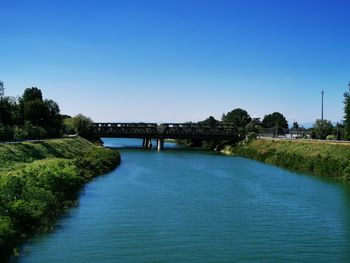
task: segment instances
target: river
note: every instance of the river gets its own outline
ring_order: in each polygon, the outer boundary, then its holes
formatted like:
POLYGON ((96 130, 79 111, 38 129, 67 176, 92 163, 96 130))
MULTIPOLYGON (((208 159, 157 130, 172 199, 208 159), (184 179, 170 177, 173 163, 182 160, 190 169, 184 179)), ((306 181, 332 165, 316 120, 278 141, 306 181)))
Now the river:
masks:
MULTIPOLYGON (((16 262, 25 263, 51 263, 66 262, 83 263, 142 262, 350 262, 350 185, 323 178, 295 173, 273 166, 240 157, 231 157, 209 152, 177 148, 171 144, 166 144, 166 150, 161 152, 125 147, 120 149, 122 156, 122 164, 115 171, 99 177, 86 186, 80 198, 80 204, 61 219, 53 232, 35 237, 24 245, 23 252, 16 262)), ((133 146, 140 145, 140 141, 128 139, 104 139, 107 146, 133 146)))

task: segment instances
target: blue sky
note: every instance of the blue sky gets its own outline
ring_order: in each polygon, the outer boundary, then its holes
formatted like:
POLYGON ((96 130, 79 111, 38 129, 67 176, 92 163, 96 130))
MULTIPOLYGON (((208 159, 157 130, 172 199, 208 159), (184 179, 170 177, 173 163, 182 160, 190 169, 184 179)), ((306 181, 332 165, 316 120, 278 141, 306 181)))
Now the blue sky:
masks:
POLYGON ((36 86, 42 89, 45 97, 52 98, 59 103, 62 113, 73 115, 80 113, 90 116, 95 121, 139 121, 168 122, 197 121, 212 115, 218 119, 225 112, 238 107, 245 109, 254 117, 262 117, 266 114, 276 111, 283 113, 290 122, 309 123, 320 117, 321 89, 325 89, 325 118, 337 122, 343 118, 343 94, 350 79, 350 5, 348 1, 296 0, 131 0, 118 1, 88 0, 36 0, 30 1, 0 0, 0 79, 5 82, 7 95, 20 95, 26 87, 36 86))

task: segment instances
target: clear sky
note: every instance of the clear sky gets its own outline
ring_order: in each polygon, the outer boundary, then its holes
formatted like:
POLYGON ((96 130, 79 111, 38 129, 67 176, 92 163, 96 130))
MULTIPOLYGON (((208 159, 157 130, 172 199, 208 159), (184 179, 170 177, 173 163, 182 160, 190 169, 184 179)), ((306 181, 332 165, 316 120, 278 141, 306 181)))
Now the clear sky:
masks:
POLYGON ((0 79, 5 82, 7 95, 20 95, 26 87, 36 86, 42 89, 45 97, 53 99, 59 103, 62 113, 73 115, 80 113, 90 116, 94 121, 139 121, 168 122, 197 121, 212 115, 218 119, 225 112, 238 107, 245 109, 254 117, 262 117, 266 114, 276 111, 283 113, 290 122, 309 123, 320 117, 321 99, 321 90, 325 89, 325 118, 337 122, 343 118, 343 94, 350 79, 350 2, 338 0, 128 0, 121 1, 87 0, 0 0, 0 79))

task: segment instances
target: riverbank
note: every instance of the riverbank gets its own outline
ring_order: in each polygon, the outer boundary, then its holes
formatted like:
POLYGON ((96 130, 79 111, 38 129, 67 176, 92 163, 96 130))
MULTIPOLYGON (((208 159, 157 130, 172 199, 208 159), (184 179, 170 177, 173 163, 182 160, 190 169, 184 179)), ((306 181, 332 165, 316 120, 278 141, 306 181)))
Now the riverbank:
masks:
POLYGON ((114 169, 120 162, 119 152, 96 146, 81 137, 72 138, 60 139, 41 142, 0 145, 0 262, 4 261, 9 255, 18 253, 17 246, 33 234, 48 231, 52 226, 58 216, 68 208, 75 205, 79 191, 85 183, 89 182, 95 176, 106 173, 114 169))
POLYGON ((340 179, 346 181, 350 181, 350 143, 339 144, 325 141, 320 142, 308 141, 300 141, 266 140, 258 139, 248 142, 244 142, 235 147, 229 146, 225 147, 222 151, 223 153, 233 155, 238 155, 275 165, 295 171, 340 179))

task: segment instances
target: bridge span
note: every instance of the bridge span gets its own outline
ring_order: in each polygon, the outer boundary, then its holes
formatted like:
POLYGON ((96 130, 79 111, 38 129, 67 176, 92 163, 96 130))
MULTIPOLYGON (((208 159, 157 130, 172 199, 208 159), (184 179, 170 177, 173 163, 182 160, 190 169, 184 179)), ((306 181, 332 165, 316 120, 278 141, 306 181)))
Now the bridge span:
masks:
POLYGON ((186 123, 164 123, 160 124, 154 123, 93 123, 93 134, 99 137, 122 138, 139 138, 143 139, 143 147, 152 148, 152 139, 157 139, 157 149, 162 150, 164 146, 164 139, 184 139, 207 140, 213 140, 217 139, 224 140, 232 140, 236 139, 238 135, 237 130, 233 125, 219 124, 221 125, 205 125, 186 123))

